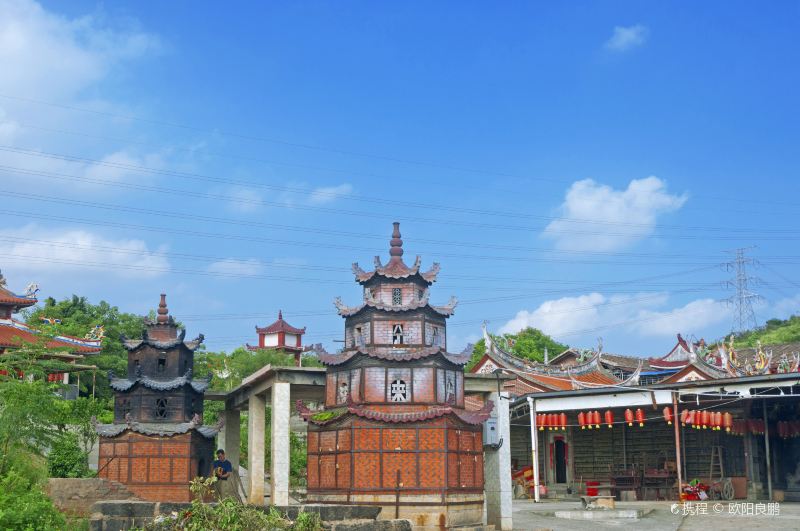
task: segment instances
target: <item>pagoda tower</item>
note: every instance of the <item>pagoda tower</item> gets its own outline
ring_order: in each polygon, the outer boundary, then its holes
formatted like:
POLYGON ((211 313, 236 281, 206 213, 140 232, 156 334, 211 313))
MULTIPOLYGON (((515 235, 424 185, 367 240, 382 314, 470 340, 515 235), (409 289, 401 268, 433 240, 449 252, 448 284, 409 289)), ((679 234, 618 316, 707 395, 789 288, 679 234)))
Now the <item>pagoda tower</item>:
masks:
POLYGON ((352 308, 335 299, 339 314, 345 319, 345 348, 338 354, 319 353, 320 361, 327 366, 325 409, 314 413, 298 402, 298 410, 308 422, 308 502, 383 505, 382 518, 408 518, 420 529, 481 524, 483 511, 483 460, 482 423, 491 415, 491 401, 480 411, 465 410, 463 368, 470 355, 447 353, 446 319, 454 313, 456 298, 440 307, 429 303, 430 289, 440 269, 436 262, 427 272, 421 272, 419 256, 411 267, 404 263, 399 223, 394 223, 388 263, 384 266, 376 256, 374 270, 367 272, 353 263, 354 278, 363 288, 363 301, 352 308))
POLYGON ((277 320, 268 326, 264 327, 260 327, 256 326, 256 331, 258 335, 258 346, 253 346, 247 343, 247 348, 252 351, 264 349, 274 349, 286 352, 294 356, 296 366, 301 366, 301 356, 303 351, 302 340, 302 336, 306 333, 306 328, 297 328, 292 326, 283 319, 282 311, 279 310, 277 320))
POLYGON ((214 440, 220 426, 211 427, 202 425, 203 395, 211 380, 192 379, 194 352, 203 342, 203 334, 191 341, 185 341, 186 330, 178 327, 167 308, 166 295, 162 294, 155 321, 145 321, 142 339, 130 340, 122 337, 124 348, 129 352, 126 378, 117 378, 110 371, 109 380, 115 395, 113 424, 96 426, 100 438, 99 476, 123 483, 141 499, 156 501, 190 501, 189 481, 197 476, 208 476, 213 458, 214 440))

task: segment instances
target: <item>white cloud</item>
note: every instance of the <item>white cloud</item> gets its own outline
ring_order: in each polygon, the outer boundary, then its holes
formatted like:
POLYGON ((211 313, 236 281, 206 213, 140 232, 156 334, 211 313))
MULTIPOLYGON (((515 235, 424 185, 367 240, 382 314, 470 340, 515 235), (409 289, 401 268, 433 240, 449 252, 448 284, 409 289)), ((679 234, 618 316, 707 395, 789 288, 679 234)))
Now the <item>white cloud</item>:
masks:
POLYGON ((352 193, 353 187, 347 183, 346 183, 335 186, 314 188, 309 198, 309 203, 316 205, 330 203, 345 195, 352 193))
POLYGON ((554 337, 569 342, 577 337, 591 338, 596 334, 618 331, 643 337, 669 337, 678 333, 704 335, 709 328, 730 321, 731 313, 726 304, 712 299, 698 299, 679 307, 662 309, 669 302, 669 295, 665 293, 616 294, 608 295, 595 292, 587 294, 545 301, 532 311, 523 310, 499 329, 499 333, 515 333, 526 327, 537 328, 554 337))
POLYGON ((223 275, 238 276, 255 276, 263 273, 265 268, 262 262, 254 258, 248 259, 234 259, 224 259, 213 263, 208 266, 207 270, 212 273, 223 275))
POLYGON ((654 176, 632 180, 625 190, 617 190, 589 179, 578 181, 571 185, 559 210, 559 218, 548 224, 541 235, 555 241, 556 248, 593 251, 609 251, 625 248, 650 235, 660 215, 680 209, 689 197, 685 194, 679 196, 667 193, 665 182, 654 176))
MULTIPOLYGON (((12 98, 0 98, 0 142, 13 145, 25 150, 75 154, 102 162, 69 161, 47 156, 6 151, 0 152, 0 164, 32 171, 48 172, 113 181, 152 179, 149 174, 132 170, 128 165, 139 165, 160 168, 164 165, 163 153, 139 153, 141 149, 119 148, 110 153, 95 142, 72 136, 53 133, 46 130, 75 130, 76 119, 80 125, 77 129, 88 135, 119 136, 121 125, 132 125, 129 120, 95 116, 63 108, 71 106, 120 114, 135 114, 116 102, 98 98, 102 83, 111 78, 132 60, 155 52, 162 48, 157 36, 140 31, 129 18, 121 25, 98 14, 69 18, 47 10, 33 0, 0 0, 0 93, 12 98), (35 101, 52 102, 56 105, 42 105, 35 101)), ((54 188, 61 192, 85 193, 86 189, 111 191, 115 189, 49 178, 15 175, 12 171, 4 180, 13 184, 54 188)))
POLYGON ((670 336, 682 331, 696 331, 701 332, 709 327, 725 322, 729 322, 731 318, 731 309, 726 303, 711 299, 702 299, 689 302, 684 306, 661 312, 645 309, 640 310, 635 318, 641 321, 632 324, 633 329, 643 336, 670 336))
POLYGON ((255 212, 263 209, 264 207, 262 194, 257 190, 253 188, 237 185, 229 187, 225 193, 229 200, 229 204, 232 210, 243 212, 255 212))
POLYGON ((71 98, 78 95, 82 90, 103 79, 120 60, 137 57, 159 48, 159 40, 153 36, 134 29, 112 30, 96 16, 84 16, 80 18, 70 19, 48 12, 39 4, 31 0, 0 0, 0 71, 4 73, 0 78, 0 90, 7 94, 36 98, 57 99, 71 98))
POLYGON ((59 276, 68 273, 96 276, 113 276, 127 278, 150 278, 162 275, 169 269, 170 265, 162 250, 151 250, 144 241, 135 239, 110 239, 85 230, 69 230, 47 229, 32 224, 21 228, 0 231, 0 245, 3 249, 3 269, 15 272, 15 277, 27 277, 37 273, 59 276))
POLYGON ((640 24, 630 26, 616 26, 613 31, 612 35, 606 42, 604 46, 608 50, 615 52, 624 52, 640 46, 646 42, 649 32, 648 28, 640 24))

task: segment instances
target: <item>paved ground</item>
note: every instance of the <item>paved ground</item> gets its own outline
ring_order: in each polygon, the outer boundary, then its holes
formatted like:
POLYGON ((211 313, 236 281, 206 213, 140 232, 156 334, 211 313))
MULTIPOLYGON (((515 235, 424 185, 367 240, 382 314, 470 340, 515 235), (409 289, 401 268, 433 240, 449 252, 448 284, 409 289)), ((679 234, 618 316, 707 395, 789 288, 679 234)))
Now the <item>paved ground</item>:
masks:
MULTIPOLYGON (((704 506, 697 506, 692 514, 683 515, 683 509, 668 502, 617 502, 617 508, 651 511, 640 520, 568 520, 553 516, 554 511, 579 509, 579 502, 551 502, 545 501, 538 504, 529 500, 514 500, 514 529, 524 531, 544 530, 561 531, 597 531, 609 529, 631 529, 653 531, 715 531, 744 530, 775 531, 800 530, 800 503, 779 503, 777 516, 732 514, 727 502, 716 505, 709 503, 704 507, 708 514, 698 514, 704 506)), ((732 510, 742 512, 759 512, 775 510, 764 505, 742 505, 748 503, 743 501, 732 510)))

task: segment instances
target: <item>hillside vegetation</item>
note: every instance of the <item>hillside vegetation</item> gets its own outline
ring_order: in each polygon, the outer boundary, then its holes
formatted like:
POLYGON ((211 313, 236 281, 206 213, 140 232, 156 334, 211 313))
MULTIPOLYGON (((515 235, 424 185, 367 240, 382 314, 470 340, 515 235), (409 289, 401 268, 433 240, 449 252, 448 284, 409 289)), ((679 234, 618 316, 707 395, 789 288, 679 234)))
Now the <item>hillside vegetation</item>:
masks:
POLYGON ((746 332, 740 335, 735 338, 735 345, 741 347, 755 347, 758 340, 764 345, 770 345, 796 342, 800 342, 800 316, 794 315, 785 320, 775 319, 768 320, 763 328, 758 329, 746 332))

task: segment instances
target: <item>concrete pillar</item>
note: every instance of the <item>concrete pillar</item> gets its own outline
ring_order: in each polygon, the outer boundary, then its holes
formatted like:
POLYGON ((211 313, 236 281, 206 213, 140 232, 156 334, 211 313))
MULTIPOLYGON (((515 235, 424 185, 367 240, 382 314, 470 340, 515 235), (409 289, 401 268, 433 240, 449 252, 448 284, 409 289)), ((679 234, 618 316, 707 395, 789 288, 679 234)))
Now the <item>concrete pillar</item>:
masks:
POLYGON ((266 400, 265 396, 251 395, 248 401, 248 463, 249 495, 248 499, 249 503, 259 506, 263 506, 265 489, 264 485, 265 417, 266 400))
POLYGON ((290 383, 275 382, 271 389, 271 435, 271 504, 281 506, 289 505, 290 446, 290 383))
POLYGON ((222 413, 224 422, 224 426, 218 434, 218 448, 225 450, 227 459, 232 463, 234 469, 238 474, 240 454, 240 411, 236 410, 224 410, 222 413))
POLYGON ((494 525, 497 530, 512 530, 512 507, 513 493, 511 477, 509 394, 505 392, 499 393, 490 393, 489 398, 494 404, 494 414, 497 418, 497 428, 499 436, 502 440, 502 444, 499 449, 486 448, 484 466, 485 492, 487 519, 487 525, 494 525))

